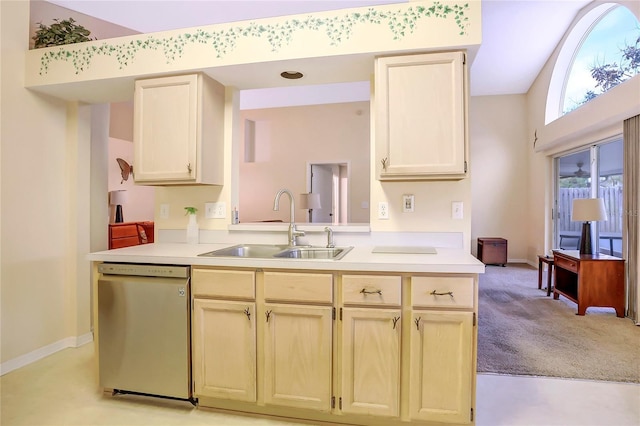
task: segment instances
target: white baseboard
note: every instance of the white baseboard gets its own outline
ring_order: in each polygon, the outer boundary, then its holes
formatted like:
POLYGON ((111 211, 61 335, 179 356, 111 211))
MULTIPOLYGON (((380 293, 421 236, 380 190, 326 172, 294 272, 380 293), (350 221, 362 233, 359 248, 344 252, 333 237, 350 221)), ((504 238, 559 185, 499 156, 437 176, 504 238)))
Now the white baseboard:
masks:
POLYGON ((90 332, 80 336, 73 336, 65 338, 61 340, 35 350, 26 354, 0 364, 0 376, 27 365, 67 348, 74 348, 82 346, 93 341, 93 333, 90 332))

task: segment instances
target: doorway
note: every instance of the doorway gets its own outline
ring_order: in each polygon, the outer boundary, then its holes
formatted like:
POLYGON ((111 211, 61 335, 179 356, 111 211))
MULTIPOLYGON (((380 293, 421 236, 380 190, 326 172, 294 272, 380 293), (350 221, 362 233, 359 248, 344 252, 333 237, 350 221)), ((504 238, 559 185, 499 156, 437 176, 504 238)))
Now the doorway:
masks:
POLYGON ((601 253, 618 257, 622 257, 623 155, 623 139, 620 137, 559 157, 555 159, 555 181, 554 234, 554 247, 576 251, 579 247, 582 222, 571 221, 571 206, 574 198, 603 198, 607 214, 607 220, 593 223, 591 228, 595 230, 595 251, 601 253))
POLYGON ((348 193, 349 165, 347 161, 343 163, 312 163, 308 164, 308 184, 309 192, 318 193, 320 197, 320 202, 321 208, 310 211, 310 223, 348 223, 349 219, 348 208, 348 193))

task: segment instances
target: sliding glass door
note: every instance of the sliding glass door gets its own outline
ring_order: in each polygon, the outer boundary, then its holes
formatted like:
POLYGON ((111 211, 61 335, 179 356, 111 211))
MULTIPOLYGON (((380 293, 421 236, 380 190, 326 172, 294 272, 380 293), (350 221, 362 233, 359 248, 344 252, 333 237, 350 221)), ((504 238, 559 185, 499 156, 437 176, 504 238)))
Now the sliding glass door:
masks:
POLYGON ((556 185, 554 215, 554 247, 571 250, 577 250, 580 242, 582 223, 571 221, 571 211, 573 199, 578 198, 603 198, 608 217, 607 221, 592 223, 592 227, 595 231, 594 240, 596 244, 595 249, 601 253, 614 255, 620 257, 622 253, 622 183, 623 149, 622 138, 600 144, 556 158, 555 163, 556 185))

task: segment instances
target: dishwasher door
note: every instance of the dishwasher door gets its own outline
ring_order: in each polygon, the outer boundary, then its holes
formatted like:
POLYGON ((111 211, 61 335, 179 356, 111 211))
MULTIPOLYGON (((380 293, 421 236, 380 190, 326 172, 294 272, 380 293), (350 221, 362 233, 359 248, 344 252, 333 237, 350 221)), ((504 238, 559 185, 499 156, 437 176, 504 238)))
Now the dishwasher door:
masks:
POLYGON ((110 389, 183 399, 191 398, 190 341, 190 306, 189 277, 185 278, 111 275, 103 275, 98 281, 98 329, 100 386, 110 389))

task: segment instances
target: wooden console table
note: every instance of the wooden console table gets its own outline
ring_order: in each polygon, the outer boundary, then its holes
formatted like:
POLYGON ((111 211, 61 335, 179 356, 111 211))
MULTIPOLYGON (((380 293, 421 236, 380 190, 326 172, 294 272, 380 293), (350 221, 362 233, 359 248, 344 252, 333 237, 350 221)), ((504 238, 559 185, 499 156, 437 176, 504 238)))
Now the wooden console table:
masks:
POLYGON ((555 281, 554 290, 554 299, 558 299, 560 294, 578 304, 578 315, 584 315, 588 307, 614 307, 617 317, 624 317, 625 301, 625 270, 624 259, 602 254, 586 255, 580 255, 578 250, 554 250, 555 281))

